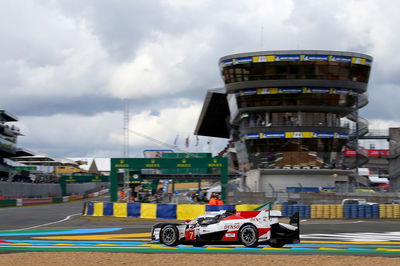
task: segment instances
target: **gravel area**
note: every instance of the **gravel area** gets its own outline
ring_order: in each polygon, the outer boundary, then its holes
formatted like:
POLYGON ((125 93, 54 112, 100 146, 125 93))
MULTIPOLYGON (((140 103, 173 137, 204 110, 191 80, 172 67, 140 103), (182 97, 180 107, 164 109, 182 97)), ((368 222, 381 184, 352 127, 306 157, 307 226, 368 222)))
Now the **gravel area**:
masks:
POLYGON ((350 256, 312 255, 263 255, 221 254, 154 254, 132 253, 83 252, 27 252, 25 253, 18 253, 0 254, 0 265, 5 266, 22 266, 27 265, 32 266, 41 265, 58 265, 56 266, 73 265, 109 265, 171 265, 175 266, 184 265, 197 265, 218 266, 227 265, 231 266, 242 265, 272 265, 276 266, 287 265, 341 265, 361 265, 366 266, 371 265, 400 266, 400 258, 376 257, 350 256))

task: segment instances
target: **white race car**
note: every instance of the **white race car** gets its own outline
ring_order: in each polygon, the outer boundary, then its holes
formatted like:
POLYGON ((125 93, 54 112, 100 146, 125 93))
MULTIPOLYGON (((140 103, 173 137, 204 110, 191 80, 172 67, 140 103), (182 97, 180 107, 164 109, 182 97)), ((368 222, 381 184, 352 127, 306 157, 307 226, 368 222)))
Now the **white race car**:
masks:
POLYGON ((199 247, 212 244, 242 244, 247 247, 256 247, 261 244, 267 244, 273 247, 281 247, 288 244, 300 243, 299 234, 299 214, 297 213, 290 217, 290 224, 281 223, 277 220, 281 216, 281 212, 277 211, 219 211, 217 212, 208 212, 192 220, 186 220, 185 223, 158 223, 153 226, 151 235, 154 242, 159 242, 168 246, 175 246, 179 244, 187 244, 199 247))

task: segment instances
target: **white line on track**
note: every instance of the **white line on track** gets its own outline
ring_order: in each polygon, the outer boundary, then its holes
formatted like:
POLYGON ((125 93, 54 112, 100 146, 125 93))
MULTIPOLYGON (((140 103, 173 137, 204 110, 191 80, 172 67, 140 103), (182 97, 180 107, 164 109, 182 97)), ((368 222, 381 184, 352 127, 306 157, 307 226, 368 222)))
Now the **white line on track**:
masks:
POLYGON ((54 224, 66 221, 70 219, 70 218, 74 216, 81 215, 81 213, 76 213, 78 214, 72 214, 61 220, 57 221, 44 224, 33 226, 25 228, 20 229, 8 230, 9 231, 19 231, 28 230, 40 227, 54 224))

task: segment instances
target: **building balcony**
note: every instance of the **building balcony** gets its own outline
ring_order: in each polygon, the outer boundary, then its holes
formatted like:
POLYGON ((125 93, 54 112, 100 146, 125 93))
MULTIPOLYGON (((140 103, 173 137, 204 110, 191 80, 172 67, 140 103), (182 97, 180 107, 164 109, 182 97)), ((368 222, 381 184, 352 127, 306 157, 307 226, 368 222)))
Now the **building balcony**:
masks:
POLYGON ((284 132, 288 131, 290 132, 297 131, 301 132, 314 131, 322 131, 342 133, 349 133, 350 129, 350 126, 348 122, 338 122, 334 123, 322 122, 306 122, 298 123, 291 121, 281 121, 277 123, 267 123, 264 121, 244 121, 240 123, 239 130, 242 134, 248 133, 261 132, 284 132))

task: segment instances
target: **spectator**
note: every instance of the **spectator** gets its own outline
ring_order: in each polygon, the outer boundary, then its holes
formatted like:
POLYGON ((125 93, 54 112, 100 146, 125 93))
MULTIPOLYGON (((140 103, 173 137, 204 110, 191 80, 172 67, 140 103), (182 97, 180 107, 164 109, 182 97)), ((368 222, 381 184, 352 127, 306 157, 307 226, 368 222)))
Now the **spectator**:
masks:
POLYGON ((218 205, 217 202, 218 204, 218 199, 216 195, 212 195, 209 201, 208 200, 208 205, 218 205))
POLYGON ((224 205, 224 202, 221 200, 219 194, 216 198, 216 205, 224 205))

